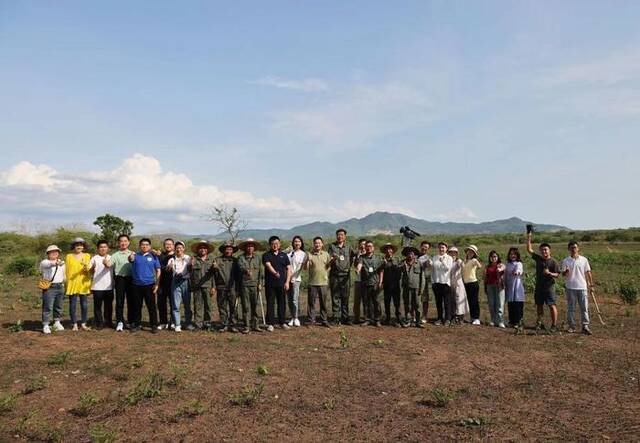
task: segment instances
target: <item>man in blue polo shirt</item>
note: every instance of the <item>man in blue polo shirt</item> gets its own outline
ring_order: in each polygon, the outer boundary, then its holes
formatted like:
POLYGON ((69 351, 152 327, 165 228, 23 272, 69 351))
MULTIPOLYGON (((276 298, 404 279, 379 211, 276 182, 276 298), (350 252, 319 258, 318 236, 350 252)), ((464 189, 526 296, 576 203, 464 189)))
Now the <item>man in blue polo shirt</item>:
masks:
POLYGON ((160 279, 161 267, 159 260, 156 255, 151 252, 151 241, 147 238, 142 238, 139 243, 139 251, 130 255, 129 260, 131 263, 134 298, 135 303, 133 307, 132 323, 130 326, 130 332, 137 332, 141 330, 142 312, 142 306, 143 300, 146 305, 148 310, 151 329, 152 333, 158 333, 157 326, 158 321, 156 305, 156 296, 160 279))

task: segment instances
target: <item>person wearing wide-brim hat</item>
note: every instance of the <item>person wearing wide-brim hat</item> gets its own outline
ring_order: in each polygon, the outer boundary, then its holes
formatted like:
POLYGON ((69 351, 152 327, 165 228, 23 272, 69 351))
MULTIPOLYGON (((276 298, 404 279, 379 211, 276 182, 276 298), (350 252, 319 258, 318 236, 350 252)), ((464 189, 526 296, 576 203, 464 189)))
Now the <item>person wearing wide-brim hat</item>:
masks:
POLYGON ((422 293, 424 285, 425 273, 422 264, 416 260, 420 252, 417 248, 410 246, 403 247, 402 254, 406 257, 400 266, 400 277, 404 310, 404 320, 401 326, 406 327, 410 326, 413 320, 415 327, 422 328, 426 327, 421 323, 422 293))
POLYGON ((40 270, 42 274, 42 280, 49 282, 49 287, 42 290, 42 311, 43 333, 50 334, 52 329, 49 325, 49 319, 52 313, 54 322, 53 331, 61 331, 65 329, 61 324, 61 320, 63 311, 64 291, 65 269, 64 262, 60 258, 61 249, 56 245, 49 245, 46 250, 47 258, 41 261, 40 266, 40 270))
POLYGON ((388 325, 392 325, 391 318, 391 301, 393 301, 395 312, 395 317, 394 326, 399 327, 402 325, 402 321, 400 311, 400 270, 401 262, 395 255, 398 248, 391 243, 386 243, 379 250, 384 254, 383 261, 384 276, 383 285, 383 295, 385 310, 385 318, 384 323, 388 325))
POLYGON ((211 328, 212 317, 211 312, 212 304, 211 299, 215 294, 214 271, 216 260, 211 254, 214 250, 214 246, 207 241, 201 240, 192 245, 191 249, 194 253, 191 263, 190 282, 190 288, 192 292, 193 300, 193 323, 187 326, 188 331, 195 328, 206 330, 211 328))
POLYGON ((263 278, 262 272, 263 268, 260 258, 255 255, 255 251, 261 247, 260 243, 252 238, 249 238, 244 241, 239 243, 238 248, 244 252, 238 258, 238 266, 240 274, 240 297, 244 327, 241 332, 246 333, 251 330, 257 332, 263 332, 258 326, 258 320, 257 307, 260 295, 259 291, 263 278))
POLYGON ((226 249, 230 247, 233 251, 232 254, 238 251, 238 246, 237 246, 230 242, 225 242, 218 247, 218 251, 222 254, 224 254, 226 249))
POLYGON ((458 324, 462 324, 465 314, 469 312, 469 306, 467 298, 467 294, 463 282, 462 274, 463 270, 463 263, 458 254, 459 254, 458 248, 453 246, 448 249, 449 254, 453 259, 453 264, 451 270, 451 290, 452 298, 451 302, 453 306, 447 318, 447 321, 454 321, 458 324))
POLYGON ((216 260, 216 266, 214 269, 214 279, 216 287, 218 309, 222 327, 218 332, 238 332, 236 325, 237 308, 236 304, 237 294, 237 284, 240 274, 238 267, 237 258, 232 255, 239 249, 232 242, 225 242, 217 248, 221 254, 216 260))
POLYGON ((91 281, 90 264, 91 256, 86 252, 87 244, 83 238, 78 237, 73 239, 72 244, 72 252, 66 255, 65 261, 66 285, 65 294, 69 296, 70 300, 70 316, 73 324, 72 331, 78 331, 76 312, 78 301, 80 301, 81 315, 81 327, 84 331, 91 329, 87 326, 88 314, 88 297, 91 292, 91 281))
POLYGON ((81 244, 86 250, 88 246, 86 241, 81 237, 75 237, 72 241, 70 245, 71 250, 74 250, 76 246, 77 245, 81 244))
POLYGON ((384 254, 386 254, 388 248, 394 249, 393 250, 392 254, 396 254, 398 247, 391 243, 386 243, 380 247, 380 252, 384 254))
POLYGON ((246 251, 246 247, 249 245, 253 245, 254 247, 254 251, 262 251, 263 249, 262 244, 258 241, 252 238, 248 238, 245 240, 240 242, 237 246, 238 249, 242 251, 246 251))
POLYGON ((480 319, 479 292, 480 287, 476 273, 477 269, 482 269, 482 264, 478 259, 478 248, 472 244, 465 248, 465 254, 466 254, 462 268, 462 279, 464 283, 466 294, 468 301, 472 325, 481 325, 480 319))
POLYGON ((407 257, 410 252, 413 252, 417 258, 420 254, 420 251, 416 248, 412 246, 407 246, 402 249, 401 254, 405 257, 407 257))

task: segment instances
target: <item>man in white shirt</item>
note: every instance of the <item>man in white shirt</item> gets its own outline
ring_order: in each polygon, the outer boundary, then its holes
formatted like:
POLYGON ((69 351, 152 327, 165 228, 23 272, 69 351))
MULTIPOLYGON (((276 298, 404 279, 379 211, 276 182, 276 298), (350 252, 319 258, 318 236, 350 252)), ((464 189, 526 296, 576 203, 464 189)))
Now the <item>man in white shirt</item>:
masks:
POLYGON ((561 272, 564 276, 567 302, 567 314, 568 332, 575 333, 576 325, 574 318, 576 299, 580 307, 581 315, 582 332, 587 335, 592 335, 589 327, 588 298, 588 292, 593 286, 592 274, 589 262, 585 257, 579 255, 579 246, 577 242, 573 241, 568 243, 569 256, 564 259, 561 264, 561 272))
POLYGON ((434 293, 438 318, 434 325, 441 325, 445 323, 444 314, 444 303, 451 291, 451 270, 453 266, 453 260, 451 256, 447 254, 448 245, 441 241, 438 245, 438 254, 429 259, 426 263, 432 270, 431 274, 432 288, 434 293))
POLYGON ((91 258, 90 265, 90 269, 93 274, 91 289, 94 300, 94 326, 99 330, 104 327, 113 328, 112 319, 114 292, 113 294, 115 279, 111 257, 108 253, 110 249, 106 240, 100 240, 97 244, 97 254, 91 258))

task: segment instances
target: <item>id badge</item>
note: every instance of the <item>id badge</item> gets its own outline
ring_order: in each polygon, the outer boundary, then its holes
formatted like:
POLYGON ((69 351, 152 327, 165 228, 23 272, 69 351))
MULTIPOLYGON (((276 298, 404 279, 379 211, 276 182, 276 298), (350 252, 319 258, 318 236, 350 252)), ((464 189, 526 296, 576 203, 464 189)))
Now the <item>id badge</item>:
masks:
POLYGON ((369 273, 373 273, 374 271, 373 267, 369 267, 368 270, 369 273))
POLYGON ((344 261, 345 259, 344 255, 340 255, 339 258, 340 261, 344 261))

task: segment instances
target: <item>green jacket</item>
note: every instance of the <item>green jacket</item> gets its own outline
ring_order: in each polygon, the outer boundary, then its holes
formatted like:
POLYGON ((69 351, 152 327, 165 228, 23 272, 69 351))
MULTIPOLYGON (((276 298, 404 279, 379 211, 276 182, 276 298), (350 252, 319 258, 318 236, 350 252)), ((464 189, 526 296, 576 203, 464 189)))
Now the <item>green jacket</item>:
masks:
POLYGON ((246 287, 255 286, 263 283, 263 267, 261 264, 261 258, 254 254, 254 256, 250 258, 243 254, 238 259, 238 267, 240 275, 240 279, 241 285, 246 287))
POLYGON ((212 256, 208 256, 206 261, 199 257, 193 257, 190 279, 191 289, 203 288, 208 289, 212 288, 214 284, 214 271, 213 267, 215 260, 212 256))

